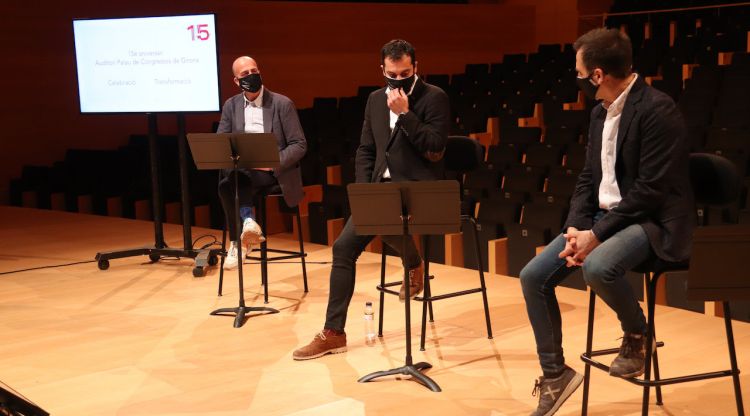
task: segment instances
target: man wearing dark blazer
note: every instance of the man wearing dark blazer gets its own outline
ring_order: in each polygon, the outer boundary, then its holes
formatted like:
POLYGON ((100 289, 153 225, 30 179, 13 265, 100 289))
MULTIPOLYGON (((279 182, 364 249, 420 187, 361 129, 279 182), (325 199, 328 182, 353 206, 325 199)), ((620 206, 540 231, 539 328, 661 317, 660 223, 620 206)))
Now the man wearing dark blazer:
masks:
POLYGON ((603 101, 592 109, 586 162, 576 184, 563 234, 558 236, 520 272, 520 277, 528 314, 534 333, 543 376, 536 382, 534 392, 539 394, 539 405, 533 416, 552 416, 581 383, 583 377, 565 364, 562 347, 561 315, 554 288, 577 267, 582 267, 585 281, 616 313, 624 333, 619 353, 611 365, 610 375, 627 378, 636 377, 644 372, 646 320, 633 290, 624 274, 653 257, 669 261, 681 261, 689 258, 692 227, 694 223, 693 202, 688 172, 688 149, 685 124, 673 100, 665 94, 647 85, 639 75, 632 72, 632 47, 628 36, 615 29, 595 29, 579 38, 574 45, 579 86, 588 97, 603 101))
MULTIPOLYGON (((262 231, 255 220, 252 209, 253 199, 260 193, 274 193, 280 190, 287 205, 292 207, 297 205, 303 197, 303 189, 299 162, 306 153, 307 145, 294 103, 286 96, 270 91, 263 85, 258 66, 255 60, 246 56, 236 58, 232 66, 235 84, 241 88, 241 92, 227 100, 223 106, 221 118, 217 133, 274 133, 279 148, 280 166, 274 169, 240 169, 239 176, 240 215, 242 223, 241 243, 246 247, 264 240, 262 231)), ((231 243, 224 264, 225 270, 237 267, 236 215, 234 201, 234 176, 227 170, 224 177, 219 184, 219 195, 228 225, 231 243)))
MULTIPOLYGON (((355 157, 356 182, 413 181, 443 179, 443 158, 449 130, 450 110, 448 97, 442 90, 421 80, 417 74, 417 63, 414 48, 405 40, 392 40, 381 49, 381 67, 387 86, 371 93, 367 101, 360 143, 355 157)), ((344 330, 348 308, 354 291, 356 260, 373 237, 357 235, 350 217, 334 244, 328 307, 323 331, 316 335, 311 343, 295 351, 292 357, 296 360, 312 359, 331 353, 346 352, 346 335, 344 330)), ((415 296, 423 289, 423 262, 412 240, 407 241, 406 253, 402 253, 401 238, 397 236, 381 236, 382 240, 403 257, 403 267, 409 270, 410 280, 410 295, 415 296)), ((402 284, 400 299, 404 300, 406 289, 402 284)))

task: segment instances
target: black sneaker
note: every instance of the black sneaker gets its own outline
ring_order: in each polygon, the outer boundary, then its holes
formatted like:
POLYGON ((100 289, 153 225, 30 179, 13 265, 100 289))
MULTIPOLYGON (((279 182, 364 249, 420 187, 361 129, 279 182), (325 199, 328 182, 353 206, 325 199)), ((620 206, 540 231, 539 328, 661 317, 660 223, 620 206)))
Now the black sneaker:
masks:
POLYGON ((566 400, 579 386, 583 380, 583 376, 571 368, 566 366, 564 372, 556 378, 552 379, 541 377, 536 381, 532 395, 535 396, 539 393, 539 403, 537 409, 530 416, 550 416, 554 414, 566 400))
POLYGON ((646 335, 625 332, 622 338, 622 343, 618 355, 613 361, 610 367, 609 374, 613 376, 625 378, 633 378, 642 375, 645 369, 646 339, 646 335))

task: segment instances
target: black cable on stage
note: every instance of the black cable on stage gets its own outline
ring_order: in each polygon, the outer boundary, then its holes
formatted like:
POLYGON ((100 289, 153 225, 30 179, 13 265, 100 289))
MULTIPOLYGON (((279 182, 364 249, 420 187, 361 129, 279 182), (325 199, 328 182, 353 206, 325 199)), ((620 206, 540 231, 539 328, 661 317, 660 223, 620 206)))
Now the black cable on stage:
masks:
MULTIPOLYGON (((31 268, 0 272, 0 276, 5 275, 25 272, 39 270, 54 268, 64 267, 82 264, 93 263, 97 260, 88 260, 86 261, 81 261, 62 264, 41 266, 31 268)), ((301 261, 273 261, 274 264, 301 264, 301 261)), ((327 261, 306 261, 306 264, 316 264, 321 265, 330 264, 333 262, 327 261)), ((172 256, 164 256, 159 260, 180 260, 180 257, 172 256)), ((260 262, 246 262, 243 264, 260 264, 260 262)), ((214 244, 216 242, 212 242, 209 246, 214 244)))
POLYGON ((69 263, 53 265, 41 266, 31 268, 8 271, 4 272, 0 272, 0 275, 4 275, 23 272, 53 268, 64 267, 81 264, 92 263, 97 261, 95 260, 89 260, 85 261, 81 261, 69 263))

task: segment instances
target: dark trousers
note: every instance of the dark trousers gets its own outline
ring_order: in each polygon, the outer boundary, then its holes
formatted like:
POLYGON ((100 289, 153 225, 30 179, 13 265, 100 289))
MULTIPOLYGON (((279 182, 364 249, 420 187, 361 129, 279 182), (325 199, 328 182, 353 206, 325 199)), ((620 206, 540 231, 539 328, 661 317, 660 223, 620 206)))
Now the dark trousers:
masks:
MULTIPOLYGON (((241 218, 240 225, 245 218, 251 217, 250 213, 252 209, 254 199, 259 195, 273 193, 280 191, 278 183, 272 172, 252 169, 240 169, 238 172, 239 190, 239 202, 241 218)), ((229 235, 231 241, 235 241, 237 230, 236 226, 237 214, 235 210, 234 172, 230 170, 225 172, 225 177, 220 180, 218 188, 218 192, 228 226, 229 235)))
MULTIPOLYGON (((371 235, 357 235, 350 217, 347 221, 341 233, 333 245, 333 262, 330 277, 330 286, 328 306, 324 328, 343 331, 345 326, 348 308, 354 291, 356 267, 356 261, 367 245, 375 237, 371 235)), ((402 254, 402 248, 403 240, 402 236, 381 236, 382 241, 396 251, 402 257, 404 267, 410 269, 417 267, 421 262, 421 258, 411 237, 406 240, 406 252, 402 254)))

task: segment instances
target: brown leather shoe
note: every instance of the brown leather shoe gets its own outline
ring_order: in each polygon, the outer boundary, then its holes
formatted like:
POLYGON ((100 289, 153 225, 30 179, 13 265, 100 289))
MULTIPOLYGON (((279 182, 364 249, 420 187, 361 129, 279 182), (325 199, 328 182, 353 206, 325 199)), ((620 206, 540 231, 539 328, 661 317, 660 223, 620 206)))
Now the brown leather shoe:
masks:
MULTIPOLYGON (((420 262, 419 266, 415 268, 409 270, 410 292, 410 297, 413 298, 420 294, 422 292, 424 285, 424 263, 420 262)), ((403 302, 406 297, 406 289, 403 282, 399 292, 399 300, 403 302)))
POLYGON ((344 333, 339 334, 326 328, 314 337, 311 343, 294 351, 293 356, 293 360, 305 360, 317 358, 327 354, 332 354, 347 352, 346 341, 346 334, 344 333))

